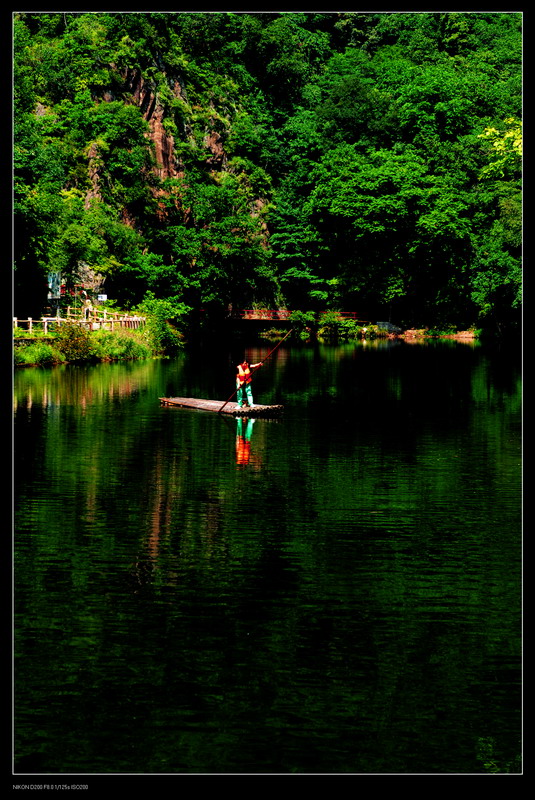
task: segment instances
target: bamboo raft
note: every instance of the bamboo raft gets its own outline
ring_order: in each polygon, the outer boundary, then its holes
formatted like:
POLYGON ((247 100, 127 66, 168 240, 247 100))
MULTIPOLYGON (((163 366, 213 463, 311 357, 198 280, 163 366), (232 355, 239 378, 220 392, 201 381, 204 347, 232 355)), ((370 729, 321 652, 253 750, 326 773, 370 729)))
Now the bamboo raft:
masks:
POLYGON ((239 407, 236 402, 230 402, 191 398, 175 397, 162 397, 159 402, 164 406, 175 406, 213 412, 219 412, 236 417, 271 417, 280 415, 283 409, 283 405, 258 405, 256 404, 252 407, 239 407))

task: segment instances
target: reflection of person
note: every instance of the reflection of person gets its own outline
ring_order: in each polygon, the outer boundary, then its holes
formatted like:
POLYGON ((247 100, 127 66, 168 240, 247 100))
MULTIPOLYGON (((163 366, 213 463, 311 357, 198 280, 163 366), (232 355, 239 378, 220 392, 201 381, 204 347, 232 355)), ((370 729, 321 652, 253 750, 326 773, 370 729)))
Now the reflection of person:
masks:
POLYGON ((251 450, 251 446, 250 441, 253 429, 254 418, 248 418, 245 424, 244 418, 239 417, 237 421, 236 452, 236 461, 237 465, 245 465, 249 463, 251 450))
POLYGON ((261 366, 262 362, 257 364, 249 365, 245 359, 242 363, 237 366, 237 375, 236 379, 238 407, 241 408, 245 404, 252 408, 253 406, 253 400, 251 386, 251 370, 261 366))

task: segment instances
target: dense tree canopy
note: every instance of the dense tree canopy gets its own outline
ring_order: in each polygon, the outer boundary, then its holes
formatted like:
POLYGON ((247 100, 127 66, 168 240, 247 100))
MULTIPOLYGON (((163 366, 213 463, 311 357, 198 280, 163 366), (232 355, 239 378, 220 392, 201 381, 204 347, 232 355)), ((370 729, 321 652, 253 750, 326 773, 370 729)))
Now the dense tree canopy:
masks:
POLYGON ((131 308, 149 297, 174 302, 196 319, 216 321, 232 308, 283 305, 303 309, 346 309, 403 324, 504 325, 518 320, 521 298, 521 14, 511 13, 19 13, 14 16, 14 230, 15 310, 19 315, 40 314, 46 304, 48 273, 61 272, 65 284, 79 282, 81 265, 103 277, 110 297, 131 308))

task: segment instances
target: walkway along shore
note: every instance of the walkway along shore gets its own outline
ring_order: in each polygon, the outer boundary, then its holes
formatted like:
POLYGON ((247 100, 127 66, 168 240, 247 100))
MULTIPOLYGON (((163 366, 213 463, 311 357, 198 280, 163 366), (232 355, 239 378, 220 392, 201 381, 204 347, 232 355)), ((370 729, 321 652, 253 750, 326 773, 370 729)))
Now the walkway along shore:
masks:
POLYGON ((24 319, 13 317, 13 331, 23 325, 25 330, 31 333, 35 330, 46 334, 67 323, 76 324, 89 330, 107 329, 112 331, 116 328, 137 329, 146 324, 146 317, 135 315, 122 314, 118 312, 110 312, 105 309, 100 313, 95 310, 91 313, 86 315, 73 314, 68 310, 65 317, 57 316, 44 316, 39 319, 28 318, 24 319))

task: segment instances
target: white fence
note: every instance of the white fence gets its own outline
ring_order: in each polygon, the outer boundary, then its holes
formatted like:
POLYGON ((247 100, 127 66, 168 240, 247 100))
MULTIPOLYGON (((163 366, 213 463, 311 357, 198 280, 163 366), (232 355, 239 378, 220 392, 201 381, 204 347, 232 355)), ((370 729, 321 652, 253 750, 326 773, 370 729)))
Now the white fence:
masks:
POLYGON ((141 316, 121 314, 117 312, 111 312, 104 310, 99 313, 95 311, 82 316, 72 314, 68 308, 66 316, 47 317, 43 316, 39 319, 28 318, 24 320, 13 316, 13 329, 19 328, 31 333, 38 331, 45 334, 67 323, 74 323, 89 330, 107 329, 112 331, 117 328, 128 329, 136 329, 142 327, 146 322, 146 318, 141 316))

